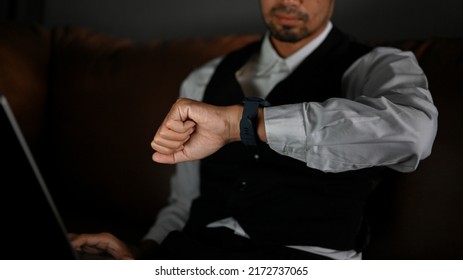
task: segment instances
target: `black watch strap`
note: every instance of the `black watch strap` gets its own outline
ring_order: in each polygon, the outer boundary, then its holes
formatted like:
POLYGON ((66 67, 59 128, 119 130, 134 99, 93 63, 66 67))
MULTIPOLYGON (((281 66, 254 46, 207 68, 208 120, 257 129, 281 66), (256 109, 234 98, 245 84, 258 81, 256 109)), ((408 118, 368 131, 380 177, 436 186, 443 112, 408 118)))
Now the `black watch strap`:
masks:
POLYGON ((245 97, 242 102, 244 106, 243 111, 242 117, 240 123, 240 135, 242 143, 248 146, 256 146, 258 141, 257 128, 258 107, 266 107, 271 106, 269 102, 261 98, 253 97, 245 97))

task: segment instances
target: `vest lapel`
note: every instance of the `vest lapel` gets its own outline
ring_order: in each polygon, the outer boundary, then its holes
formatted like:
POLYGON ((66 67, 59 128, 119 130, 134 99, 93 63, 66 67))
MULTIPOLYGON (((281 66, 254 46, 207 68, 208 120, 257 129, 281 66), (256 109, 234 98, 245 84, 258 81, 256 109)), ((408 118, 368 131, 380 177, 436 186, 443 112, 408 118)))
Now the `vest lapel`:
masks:
POLYGON ((244 97, 243 91, 236 78, 235 73, 249 60, 251 56, 259 51, 262 42, 258 41, 250 44, 243 48, 230 54, 220 63, 212 77, 206 89, 203 101, 212 104, 222 106, 240 104, 244 97))

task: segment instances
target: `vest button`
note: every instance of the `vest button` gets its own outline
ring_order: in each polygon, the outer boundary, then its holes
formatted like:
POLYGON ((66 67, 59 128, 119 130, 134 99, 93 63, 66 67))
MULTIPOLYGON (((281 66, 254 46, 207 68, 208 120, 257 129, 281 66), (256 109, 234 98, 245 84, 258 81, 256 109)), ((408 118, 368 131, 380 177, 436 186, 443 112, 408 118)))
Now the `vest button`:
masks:
POLYGON ((259 154, 255 154, 254 157, 254 158, 256 161, 259 160, 260 157, 259 154))
POLYGON ((242 181, 241 184, 240 190, 243 191, 245 190, 247 186, 247 182, 246 181, 242 181))

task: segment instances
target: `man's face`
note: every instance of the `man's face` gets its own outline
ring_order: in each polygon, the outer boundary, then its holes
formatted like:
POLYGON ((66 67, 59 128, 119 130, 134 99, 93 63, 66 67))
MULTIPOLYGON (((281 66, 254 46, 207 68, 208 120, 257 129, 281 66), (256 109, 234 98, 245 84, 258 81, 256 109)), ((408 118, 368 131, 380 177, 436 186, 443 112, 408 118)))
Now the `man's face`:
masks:
POLYGON ((334 4, 334 0, 261 0, 261 7, 265 23, 269 29, 272 36, 278 40, 292 43, 316 36, 320 33, 331 18, 334 4))

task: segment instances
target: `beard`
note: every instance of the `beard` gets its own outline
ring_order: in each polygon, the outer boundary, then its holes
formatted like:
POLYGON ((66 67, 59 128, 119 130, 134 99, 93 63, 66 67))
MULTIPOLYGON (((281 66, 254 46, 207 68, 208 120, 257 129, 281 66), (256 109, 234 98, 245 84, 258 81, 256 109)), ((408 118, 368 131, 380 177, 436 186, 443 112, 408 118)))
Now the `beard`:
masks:
POLYGON ((304 23, 308 22, 309 18, 308 14, 300 12, 296 8, 292 7, 274 7, 270 12, 270 20, 267 25, 271 35, 280 41, 294 43, 299 41, 310 36, 310 32, 305 26, 305 24, 301 27, 292 26, 288 25, 283 25, 279 26, 272 20, 275 16, 276 13, 283 13, 287 15, 295 16, 299 20, 304 23))

